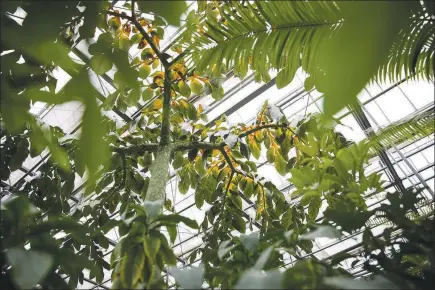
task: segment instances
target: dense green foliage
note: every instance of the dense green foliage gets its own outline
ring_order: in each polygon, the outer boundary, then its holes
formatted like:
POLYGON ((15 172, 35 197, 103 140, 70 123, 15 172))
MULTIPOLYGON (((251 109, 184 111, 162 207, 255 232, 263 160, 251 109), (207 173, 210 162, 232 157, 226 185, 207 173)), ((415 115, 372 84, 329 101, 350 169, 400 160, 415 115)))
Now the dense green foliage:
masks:
POLYGON ((383 196, 384 189, 379 173, 365 174, 364 168, 382 147, 433 134, 433 113, 392 125, 376 136, 355 144, 333 129, 340 121, 320 115, 307 115, 300 121, 288 120, 277 107, 266 102, 258 113, 255 124, 228 125, 224 116, 210 125, 204 109, 189 102, 191 96, 211 94, 216 101, 223 98, 222 81, 227 70, 233 69, 236 76, 244 77, 251 68, 259 81, 269 81, 270 68, 279 70, 275 83, 281 88, 289 83, 300 66, 311 75, 305 89, 314 86, 326 94, 325 110, 332 114, 351 102, 364 85, 379 74, 395 80, 403 67, 406 77, 433 77, 433 28, 425 23, 433 21, 433 6, 424 0, 424 5, 407 3, 392 7, 389 3, 345 2, 290 2, 266 1, 256 2, 198 1, 198 10, 189 13, 187 28, 168 54, 160 49, 166 23, 177 25, 185 7, 183 2, 150 1, 130 1, 123 5, 130 13, 121 13, 107 1, 9 1, 2 3, 1 110, 2 134, 0 169, 2 180, 21 167, 26 158, 38 156, 48 147, 50 157, 38 170, 39 174, 16 185, 11 196, 1 204, 1 289, 27 289, 39 285, 44 289, 70 289, 87 279, 104 280, 104 269, 112 271, 111 280, 113 289, 151 289, 168 287, 167 272, 181 288, 192 289, 207 285, 213 288, 332 288, 351 288, 355 280, 340 264, 348 259, 373 274, 373 281, 358 280, 360 287, 388 287, 429 288, 434 282, 433 207, 417 190, 388 194, 380 207, 366 205, 366 198, 383 196), (30 105, 37 100, 53 105, 78 100, 85 105, 79 139, 71 138, 59 128, 41 125, 29 111, 30 105), (170 166, 175 172, 180 193, 194 192, 196 208, 210 207, 201 223, 175 213, 165 191, 170 166), (177 261, 172 248, 179 222, 203 234, 204 245, 190 253, 190 262, 201 261, 200 266, 181 270, 174 267, 177 261), (326 261, 312 256, 314 238, 346 238, 360 233, 363 239, 357 252, 339 254, 326 261), (295 190, 290 195, 257 174, 257 162, 262 156, 281 175, 290 181, 295 190), (140 100, 148 102, 137 119, 119 128, 101 112, 112 110, 123 113, 140 100), (90 84, 89 69, 102 76, 113 68, 117 68, 113 80, 117 90, 105 98, 90 84), (80 40, 89 42, 90 59, 81 64, 73 62, 69 55, 80 40), (103 249, 108 249, 111 241, 104 235, 116 227, 122 238, 113 251, 109 263, 104 260, 103 249), (55 93, 56 81, 51 71, 58 65, 72 78, 60 92, 55 93), (20 6, 27 14, 21 26, 10 15, 20 6), (389 225, 380 236, 373 236, 371 228, 381 224, 389 225), (255 217, 248 216, 243 210, 243 200, 255 210, 255 217), (68 201, 82 191, 84 196, 72 209, 68 201), (337 48, 337 42, 365 44, 361 47, 337 48), (140 58, 129 59, 128 52, 132 47, 140 49, 140 58), (288 254, 298 260, 289 267, 283 262, 288 254), (333 34, 319 57, 318 45, 333 34), (86 180, 85 185, 75 188, 79 177, 86 180), (347 85, 345 91, 335 91, 343 82, 347 85), (413 36, 402 43, 404 34, 413 36), (97 28, 101 33, 93 44, 97 28), (382 38, 382 45, 372 46, 382 38), (214 49, 205 47, 214 42, 214 49), (172 214, 163 214, 162 207, 172 214), (90 271, 86 278, 83 269, 90 271), (150 11, 156 15, 141 14, 150 11))
POLYGON ((198 72, 213 72, 218 75, 222 69, 234 68, 235 75, 243 77, 247 75, 249 69, 253 70, 258 81, 270 81, 270 69, 277 69, 276 83, 277 87, 284 87, 292 81, 298 68, 301 67, 310 75, 305 82, 306 89, 314 87, 325 96, 325 114, 330 115, 355 101, 357 95, 371 79, 398 81, 405 77, 433 79, 434 39, 434 7, 431 1, 404 1, 400 2, 376 1, 245 1, 216 6, 203 0, 202 7, 206 16, 192 16, 189 30, 184 36, 185 40, 181 45, 191 50, 192 58, 198 72))

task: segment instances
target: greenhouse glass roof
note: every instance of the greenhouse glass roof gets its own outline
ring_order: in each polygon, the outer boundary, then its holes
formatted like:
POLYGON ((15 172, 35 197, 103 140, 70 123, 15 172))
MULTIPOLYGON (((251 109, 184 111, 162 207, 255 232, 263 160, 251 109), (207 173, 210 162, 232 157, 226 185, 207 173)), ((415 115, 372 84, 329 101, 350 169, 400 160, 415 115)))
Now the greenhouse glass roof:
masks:
MULTIPOLYGON (((252 123, 258 110, 266 100, 281 108, 289 120, 298 119, 309 113, 321 112, 323 99, 321 94, 315 90, 305 91, 303 83, 306 75, 299 70, 291 84, 282 89, 277 89, 274 82, 275 73, 271 72, 272 81, 266 84, 256 83, 250 74, 243 80, 234 77, 229 73, 224 83, 225 97, 220 101, 216 101, 210 96, 192 97, 191 102, 196 106, 202 105, 207 113, 210 125, 222 115, 226 115, 228 124, 252 123)), ((367 128, 353 110, 345 109, 335 115, 344 125, 337 125, 337 130, 343 133, 345 137, 354 141, 363 140, 371 130, 376 132, 392 123, 409 118, 430 110, 434 110, 434 84, 430 82, 403 81, 398 83, 381 84, 373 83, 366 87, 359 95, 359 100, 363 107, 364 117, 372 127, 367 128)), ((434 162, 434 134, 415 142, 403 144, 392 144, 386 151, 386 155, 392 166, 388 166, 383 159, 377 157, 370 160, 370 165, 366 167, 366 172, 382 172, 382 178, 386 181, 385 192, 391 192, 398 186, 397 177, 401 180, 404 187, 422 187, 428 203, 433 199, 435 167, 434 162)), ((80 122, 84 106, 79 102, 70 102, 54 106, 37 102, 32 105, 30 112, 43 122, 52 126, 58 126, 72 137, 80 133, 80 122)), ((361 247, 362 233, 356 233, 340 239, 317 238, 311 254, 320 259, 329 259, 340 252, 347 251, 358 252, 361 247)), ((167 186, 167 197, 171 200, 176 212, 194 219, 200 224, 208 207, 204 206, 201 210, 196 207, 192 190, 183 195, 177 189, 178 180, 172 170, 172 177, 167 186)), ((203 245, 202 235, 180 223, 178 230, 179 234, 173 246, 180 267, 190 267, 187 257, 195 249, 203 245)), ((38 168, 49 158, 49 152, 45 151, 35 158, 28 157, 21 168, 12 173, 8 181, 2 183, 2 191, 9 191, 13 188, 17 188, 22 181, 31 179, 38 175, 38 168)), ((262 156, 257 162, 258 174, 270 180, 285 193, 291 193, 293 188, 286 178, 279 175, 273 166, 264 165, 266 159, 264 151, 262 156)), ((109 71, 105 76, 99 76, 89 71, 90 77, 95 88, 100 92, 102 101, 115 90, 112 80, 115 71, 109 71)), ((108 117, 114 120, 121 126, 136 119, 140 114, 140 110, 149 104, 150 102, 139 102, 136 107, 129 107, 125 113, 113 111, 104 112, 108 117)), ((77 175, 75 182, 75 194, 70 201, 72 211, 90 202, 92 195, 89 200, 83 197, 83 185, 85 181, 77 175)), ((86 64, 91 56, 87 50, 88 44, 82 40, 70 55, 73 60, 86 64)), ((110 272, 105 270, 104 281, 101 285, 89 279, 82 285, 77 285, 78 289, 111 289, 110 272)), ((160 46, 166 49, 183 29, 167 25, 165 32, 165 41, 160 46)), ((69 81, 69 75, 59 67, 54 73, 58 81, 56 90, 61 91, 63 86, 69 81)), ((108 262, 110 254, 120 237, 114 228, 106 236, 112 241, 105 257, 108 262)), ((248 200, 243 202, 243 209, 248 217, 255 217, 255 202, 248 200)), ((367 202, 370 209, 376 207, 385 200, 385 193, 371 197, 367 202)), ((348 269, 358 275, 365 275, 361 265, 351 266, 353 260, 346 260, 348 269)), ((373 235, 380 234, 387 225, 377 223, 373 220, 373 235)), ((18 10, 14 17, 17 21, 26 14, 18 10)), ((132 58, 136 57, 137 53, 133 47, 129 52, 132 58)), ((291 265, 295 260, 289 255, 286 262, 291 265)), ((116 211, 114 217, 120 218, 116 211)))

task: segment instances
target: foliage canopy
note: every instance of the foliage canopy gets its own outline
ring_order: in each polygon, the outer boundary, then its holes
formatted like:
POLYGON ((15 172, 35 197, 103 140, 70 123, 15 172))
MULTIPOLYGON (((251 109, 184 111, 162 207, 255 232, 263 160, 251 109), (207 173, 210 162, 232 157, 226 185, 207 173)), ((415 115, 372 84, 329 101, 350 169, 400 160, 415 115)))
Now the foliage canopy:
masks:
POLYGON ((366 174, 364 168, 368 161, 386 146, 433 134, 433 113, 426 113, 387 128, 380 134, 355 144, 333 129, 340 121, 330 117, 338 110, 355 102, 357 93, 372 79, 433 78, 434 8, 429 1, 396 3, 371 1, 352 2, 262 1, 198 1, 198 9, 187 14, 186 29, 167 52, 161 49, 166 24, 178 25, 187 5, 180 1, 128 1, 120 8, 113 7, 119 1, 2 1, 1 78, 1 180, 7 180, 12 172, 20 168, 28 156, 36 157, 48 147, 50 158, 38 170, 41 175, 16 185, 11 196, 1 204, 1 289, 24 289, 39 286, 45 289, 74 288, 86 279, 105 280, 105 270, 111 270, 112 289, 145 289, 168 288, 168 272, 180 287, 187 289, 208 286, 214 288, 351 288, 355 280, 341 265, 346 259, 373 274, 373 280, 359 280, 359 287, 373 287, 373 283, 387 287, 429 288, 434 282, 433 207, 418 191, 410 190, 384 196, 386 203, 376 207, 366 205, 366 198, 383 195, 384 189, 379 173, 366 174), (274 81, 279 88, 289 84, 300 66, 311 76, 305 82, 306 91, 314 86, 325 95, 325 115, 307 115, 301 120, 288 120, 279 108, 266 102, 259 111, 254 124, 227 124, 225 116, 209 123, 205 109, 190 102, 192 96, 211 94, 216 101, 224 97, 222 82, 229 69, 242 78, 252 69, 258 81, 270 82, 270 69, 279 71, 274 81), (79 139, 71 138, 59 128, 42 125, 28 110, 36 100, 54 105, 77 100, 85 105, 79 139), (202 261, 198 267, 179 270, 173 248, 179 222, 203 235, 203 246, 191 252, 189 262, 202 261), (178 189, 182 194, 193 193, 196 208, 209 207, 201 223, 176 213, 165 193, 170 169, 178 179, 178 189), (313 240, 317 238, 347 238, 362 233, 362 250, 337 254, 326 261, 313 256, 313 240), (290 196, 259 175, 256 160, 263 160, 291 182, 294 190, 290 196), (140 101, 147 102, 136 119, 119 128, 103 112, 115 109, 121 115, 140 101), (95 88, 89 79, 91 74, 104 76, 115 70, 113 80, 116 90, 105 98, 95 88), (83 65, 75 62, 70 57, 79 41, 87 42, 90 56, 83 65), (57 93, 53 70, 59 67, 69 74, 72 79, 57 93), (103 251, 112 245, 105 235, 115 227, 122 238, 106 260, 103 251), (87 196, 72 208, 69 202, 82 188, 87 196), (374 237, 371 227, 390 223, 381 235, 374 237), (12 15, 19 7, 27 13, 21 24, 12 15), (131 59, 128 52, 132 49, 140 50, 140 57, 131 59), (244 211, 244 203, 256 211, 251 218, 244 211), (285 262, 288 255, 296 259, 290 268, 285 262), (83 187, 75 187, 78 178, 87 179, 83 187))

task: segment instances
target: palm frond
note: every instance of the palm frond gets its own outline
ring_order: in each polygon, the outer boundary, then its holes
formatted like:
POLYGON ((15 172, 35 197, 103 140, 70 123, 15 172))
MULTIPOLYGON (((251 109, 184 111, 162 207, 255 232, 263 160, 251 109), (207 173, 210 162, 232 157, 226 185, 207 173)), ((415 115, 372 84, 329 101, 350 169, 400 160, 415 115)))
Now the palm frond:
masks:
POLYGON ((413 141, 429 136, 435 132, 435 113, 434 109, 430 109, 410 118, 394 123, 381 130, 373 137, 369 139, 369 147, 373 154, 378 150, 382 148, 388 148, 392 146, 404 143, 409 141, 413 141))
MULTIPOLYGON (((252 2, 246 1, 243 5, 236 1, 215 6, 219 14, 209 14, 204 21, 198 24, 197 29, 189 36, 189 40, 193 41, 191 58, 199 72, 213 72, 217 74, 234 68, 234 76, 245 77, 250 68, 256 75, 256 80, 267 81, 269 69, 274 69, 278 70, 276 81, 278 87, 282 87, 288 84, 292 80, 297 69, 301 67, 309 73, 318 71, 316 57, 322 44, 333 36, 340 28, 343 22, 343 16, 338 5, 332 1, 256 1, 252 2)), ((411 25, 401 31, 400 40, 394 43, 388 57, 380 67, 375 79, 395 81, 404 77, 417 76, 426 79, 433 78, 433 63, 435 47, 434 42, 434 29, 433 25, 435 18, 430 9, 426 9, 423 4, 419 4, 416 11, 412 16, 411 25)))
POLYGON ((389 56, 385 63, 381 65, 376 79, 382 82, 388 80, 391 82, 397 82, 404 77, 409 78, 414 78, 419 79, 420 77, 427 80, 433 79, 434 75, 433 66, 434 68, 435 40, 435 15, 432 15, 422 4, 412 17, 412 21, 410 26, 400 32, 400 42, 396 42, 392 47, 389 56))
POLYGON ((341 20, 334 2, 279 1, 257 1, 253 3, 248 2, 243 6, 235 1, 228 5, 224 4, 218 7, 220 13, 218 17, 208 17, 206 21, 202 23, 192 37, 195 43, 192 55, 197 70, 201 72, 212 71, 219 73, 223 70, 234 69, 235 76, 244 77, 247 73, 249 68, 256 72, 258 79, 267 79, 268 71, 273 68, 281 71, 276 79, 278 84, 283 77, 282 82, 290 82, 293 78, 295 72, 301 65, 307 67, 310 63, 309 59, 316 53, 316 45, 321 42, 322 38, 328 37, 337 27, 341 20))

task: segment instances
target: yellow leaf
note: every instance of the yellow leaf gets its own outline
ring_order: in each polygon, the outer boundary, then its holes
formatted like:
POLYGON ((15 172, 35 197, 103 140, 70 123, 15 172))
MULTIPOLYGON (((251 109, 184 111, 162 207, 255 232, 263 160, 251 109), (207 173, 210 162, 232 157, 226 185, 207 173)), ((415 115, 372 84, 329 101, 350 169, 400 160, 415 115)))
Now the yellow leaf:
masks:
POLYGON ((153 110, 160 110, 163 106, 163 100, 161 99, 156 99, 153 103, 150 108, 153 110))

